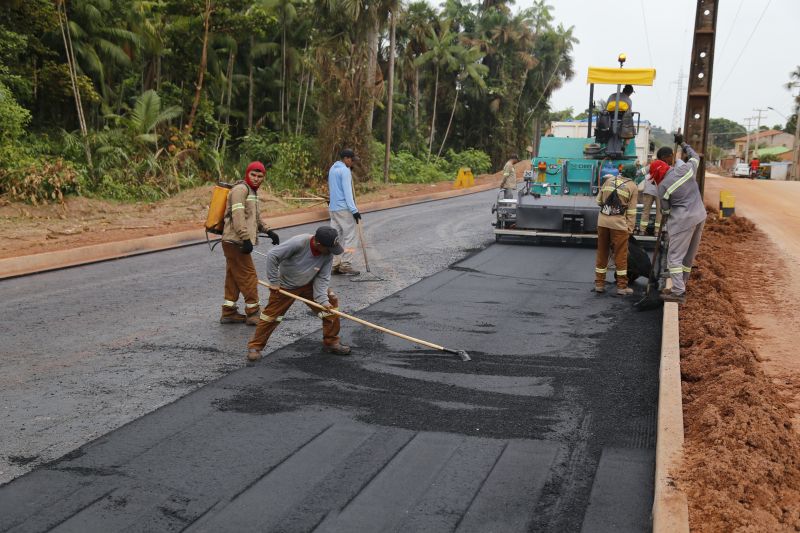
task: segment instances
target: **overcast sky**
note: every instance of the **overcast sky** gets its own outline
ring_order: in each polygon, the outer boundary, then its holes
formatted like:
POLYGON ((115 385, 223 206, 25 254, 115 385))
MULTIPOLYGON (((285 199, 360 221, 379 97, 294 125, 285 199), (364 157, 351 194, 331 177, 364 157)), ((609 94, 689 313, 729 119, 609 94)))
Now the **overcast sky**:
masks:
MULTIPOLYGON (((588 101, 587 69, 589 65, 615 67, 618 53, 625 52, 628 58, 625 67, 655 67, 657 74, 654 86, 637 88, 633 97, 634 109, 640 111, 644 119, 671 131, 677 93, 677 81, 681 67, 688 78, 697 0, 673 0, 666 2, 651 0, 549 0, 556 21, 574 27, 574 33, 580 42, 574 49, 576 77, 553 95, 552 106, 555 110, 573 107, 578 111, 586 108, 588 101)), ((711 105, 711 118, 724 117, 744 125, 744 118, 757 114, 752 109, 772 107, 787 117, 793 112, 792 95, 783 87, 789 80, 789 75, 800 63, 800 0, 719 0, 711 105)), ((765 125, 785 124, 786 119, 775 111, 767 110, 762 121, 765 125)), ((596 89, 596 98, 606 98, 614 87, 596 89)), ((531 7, 533 0, 517 0, 516 9, 531 7)), ((686 103, 686 79, 682 91, 682 103, 686 103)), ((680 112, 680 124, 684 117, 684 106, 680 112)))

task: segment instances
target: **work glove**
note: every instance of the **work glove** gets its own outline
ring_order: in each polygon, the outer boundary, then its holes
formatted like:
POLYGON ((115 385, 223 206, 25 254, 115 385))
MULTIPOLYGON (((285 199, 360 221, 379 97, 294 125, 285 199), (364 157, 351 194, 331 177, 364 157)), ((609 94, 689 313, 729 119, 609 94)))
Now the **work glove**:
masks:
POLYGON ((247 239, 242 242, 241 249, 242 253, 249 254, 253 251, 253 245, 250 239, 247 239))
POLYGON ((352 214, 357 224, 360 223, 361 218, 362 218, 361 214, 357 211, 356 212, 352 214))
POLYGON ((276 246, 280 244, 280 239, 277 233, 276 233, 272 230, 267 230, 266 235, 271 239, 272 243, 272 244, 276 246))
POLYGON ((684 139, 682 134, 675 134, 674 137, 674 141, 678 146, 682 146, 684 142, 684 139))

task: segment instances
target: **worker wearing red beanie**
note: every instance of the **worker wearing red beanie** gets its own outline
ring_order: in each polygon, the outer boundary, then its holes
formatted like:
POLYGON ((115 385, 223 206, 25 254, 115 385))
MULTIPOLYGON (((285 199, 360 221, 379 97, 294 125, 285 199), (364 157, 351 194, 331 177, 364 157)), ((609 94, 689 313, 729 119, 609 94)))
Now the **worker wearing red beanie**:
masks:
POLYGON ((222 238, 222 246, 226 261, 225 294, 220 323, 246 323, 250 325, 257 325, 260 311, 260 305, 258 293, 258 277, 251 254, 254 244, 258 244, 258 233, 265 233, 270 237, 274 245, 280 244, 278 235, 264 224, 260 217, 257 191, 264 179, 266 171, 265 166, 258 160, 249 164, 245 172, 244 180, 236 183, 229 192, 222 238), (245 315, 238 312, 237 303, 240 293, 245 297, 245 315))

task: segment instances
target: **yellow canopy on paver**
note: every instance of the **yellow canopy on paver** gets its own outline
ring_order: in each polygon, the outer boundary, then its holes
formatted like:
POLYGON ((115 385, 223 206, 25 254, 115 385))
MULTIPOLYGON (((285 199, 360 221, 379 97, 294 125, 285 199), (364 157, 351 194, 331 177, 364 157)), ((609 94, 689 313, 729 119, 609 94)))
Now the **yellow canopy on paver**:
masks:
POLYGON ((644 86, 652 86, 656 75, 656 70, 653 68, 624 68, 602 67, 590 67, 588 68, 587 83, 617 85, 622 85, 626 84, 644 86))

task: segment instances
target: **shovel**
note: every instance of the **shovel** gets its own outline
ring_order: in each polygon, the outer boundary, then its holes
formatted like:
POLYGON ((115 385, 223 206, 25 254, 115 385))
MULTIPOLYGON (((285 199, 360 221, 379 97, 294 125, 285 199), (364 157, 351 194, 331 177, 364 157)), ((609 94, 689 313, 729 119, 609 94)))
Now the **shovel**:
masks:
MULTIPOLYGON (((328 308, 314 301, 302 297, 279 288, 278 292, 284 295, 319 309, 327 313, 331 313, 371 328, 400 338, 415 343, 419 344, 441 351, 457 355, 463 361, 471 361, 469 354, 463 350, 455 350, 423 340, 406 335, 389 329, 337 310, 328 308)), ((269 284, 259 279, 258 284, 271 288, 269 284)))

